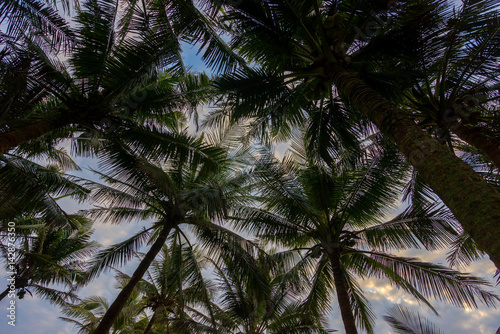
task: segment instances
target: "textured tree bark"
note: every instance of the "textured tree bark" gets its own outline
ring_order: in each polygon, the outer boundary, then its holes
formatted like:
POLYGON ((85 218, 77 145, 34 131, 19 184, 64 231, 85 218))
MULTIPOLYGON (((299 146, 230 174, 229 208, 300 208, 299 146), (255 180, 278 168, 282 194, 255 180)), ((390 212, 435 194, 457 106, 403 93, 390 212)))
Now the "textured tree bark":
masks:
POLYGON ((340 92, 349 98, 351 103, 368 117, 378 127, 381 132, 394 140, 399 149, 427 183, 451 210, 459 221, 464 229, 473 239, 481 249, 487 253, 498 269, 500 265, 500 191, 485 181, 468 165, 423 131, 401 110, 388 100, 369 87, 361 80, 341 67, 336 65, 329 68, 329 75, 340 92))
POLYGON ((358 334, 357 330, 355 320, 351 306, 349 297, 347 289, 345 282, 344 274, 340 262, 340 255, 334 255, 330 257, 330 262, 332 266, 334 281, 336 292, 337 297, 346 334, 358 334))
POLYGON ((54 118, 54 119, 26 121, 26 125, 18 128, 13 129, 11 131, 0 134, 0 152, 6 152, 30 140, 36 139, 43 135, 62 128, 72 123, 70 119, 66 117, 54 118))
POLYGON ((163 227, 158 237, 136 269, 127 285, 123 288, 103 317, 97 328, 93 332, 93 334, 108 334, 114 322, 122 310, 137 284, 141 279, 153 261, 164 245, 172 227, 169 223, 163 227))

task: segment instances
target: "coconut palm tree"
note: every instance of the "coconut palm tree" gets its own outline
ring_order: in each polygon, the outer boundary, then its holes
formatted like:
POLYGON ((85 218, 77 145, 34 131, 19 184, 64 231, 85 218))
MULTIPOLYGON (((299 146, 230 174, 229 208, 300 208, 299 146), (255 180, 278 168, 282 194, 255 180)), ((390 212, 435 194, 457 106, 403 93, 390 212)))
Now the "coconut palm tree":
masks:
MULTIPOLYGON (((204 279, 201 273, 203 265, 197 251, 188 244, 179 244, 179 232, 174 232, 168 239, 168 245, 164 245, 158 256, 152 263, 144 278, 138 282, 119 316, 114 320, 111 333, 163 333, 167 331, 171 333, 188 333, 193 332, 214 333, 212 322, 213 316, 205 316, 201 310, 211 307, 210 302, 212 293, 209 282, 204 279)), ((63 311, 66 316, 63 320, 74 323, 79 327, 81 333, 92 333, 97 327, 109 308, 109 304, 104 298, 94 296, 84 299, 80 303, 68 305, 63 311)), ((117 270, 115 287, 120 290, 127 285, 131 277, 117 270)))
POLYGON ((203 75, 183 77, 187 72, 181 58, 181 43, 188 42, 200 43, 203 50, 202 58, 211 66, 217 69, 231 68, 232 64, 238 60, 215 32, 212 19, 202 13, 192 1, 177 1, 128 2, 117 0, 88 0, 83 3, 75 18, 76 27, 70 31, 74 34, 73 44, 65 54, 56 53, 52 50, 46 51, 28 38, 20 41, 9 41, 1 55, 2 69, 5 74, 0 81, 2 121, 0 129, 0 152, 6 152, 26 142, 39 139, 53 141, 83 132, 88 136, 111 132, 125 122, 159 124, 178 121, 174 112, 199 101, 199 97, 207 94, 207 77, 203 75), (16 78, 15 85, 11 84, 11 77, 16 78))
MULTIPOLYGON (((181 227, 191 228, 204 247, 208 247, 214 254, 221 253, 231 257, 236 263, 248 257, 247 252, 255 252, 259 249, 252 243, 217 224, 225 217, 234 200, 242 203, 247 199, 244 197, 246 177, 233 170, 234 164, 238 164, 238 159, 227 155, 226 151, 219 147, 206 144, 200 139, 189 137, 184 134, 160 132, 148 127, 148 131, 119 133, 116 140, 101 152, 101 166, 104 170, 98 173, 107 184, 88 184, 93 190, 93 200, 106 205, 86 212, 90 217, 116 223, 134 220, 153 220, 151 227, 145 229, 127 239, 104 250, 95 256, 88 271, 88 278, 91 279, 104 270, 123 263, 131 258, 136 250, 147 242, 151 245, 127 284, 107 311, 95 333, 107 333, 132 292, 164 245, 171 233, 180 233, 180 237, 189 240, 188 234, 181 227), (177 151, 173 149, 172 140, 160 140, 164 138, 176 139, 175 147, 177 151)), ((252 267, 248 267, 247 273, 254 276, 252 267)))
POLYGON ((65 218, 71 221, 71 225, 63 227, 48 223, 43 216, 26 216, 8 223, 2 224, 0 250, 8 272, 14 280, 15 290, 9 287, 1 293, 0 300, 17 290, 17 295, 21 300, 26 293, 32 294, 31 290, 36 294, 45 298, 59 305, 64 305, 68 298, 75 298, 74 291, 82 282, 88 257, 95 253, 98 247, 96 242, 89 240, 92 233, 90 221, 78 215, 72 215, 65 218), (61 291, 51 287, 54 283, 69 288, 69 292, 61 291))
MULTIPOLYGON (((0 184, 2 184, 0 206, 0 228, 2 255, 8 270, 16 281, 15 286, 20 297, 31 290, 59 304, 63 303, 64 298, 74 296, 74 293, 66 293, 50 288, 50 284, 59 283, 73 291, 83 274, 86 257, 96 251, 97 245, 89 240, 92 233, 90 221, 79 215, 69 214, 62 209, 58 200, 67 197, 80 202, 86 198, 88 191, 78 183, 78 178, 64 174, 64 171, 79 170, 78 166, 62 149, 46 148, 42 146, 34 149, 28 154, 22 151, 12 152, 0 155, 0 184), (34 161, 44 161, 44 167, 34 161), (15 258, 11 258, 10 254, 15 254, 15 258)), ((7 294, 7 290, 1 293, 1 299, 7 294)))
MULTIPOLYGON (((207 333, 215 333, 215 319, 211 307, 213 288, 210 282, 204 279, 202 272, 204 266, 203 261, 197 249, 186 243, 180 243, 180 233, 176 230, 169 238, 168 245, 165 245, 160 253, 152 263, 150 268, 146 273, 146 277, 137 284, 136 291, 140 294, 142 306, 141 311, 146 310, 152 315, 147 320, 143 333, 146 334, 155 328, 165 330, 182 332, 192 330, 198 331, 202 330, 207 333), (194 319, 201 319, 201 323, 194 319), (203 309, 207 315, 203 314, 203 309)), ((130 279, 129 275, 119 272, 116 278, 121 282, 120 286, 125 286, 130 279)))
POLYGON ((467 1, 453 11, 443 6, 435 23, 436 29, 421 30, 419 38, 412 41, 419 52, 415 53, 414 59, 407 57, 404 62, 397 63, 396 54, 376 62, 377 58, 382 58, 389 41, 395 42, 402 34, 412 36, 410 31, 399 32, 399 36, 394 32, 390 32, 386 35, 382 34, 371 39, 364 54, 365 62, 377 63, 378 71, 386 75, 398 72, 398 92, 403 98, 400 103, 408 108, 408 114, 417 119, 419 126, 433 134, 439 140, 453 146, 455 136, 475 147, 496 165, 500 165, 498 145, 498 134, 496 130, 496 107, 492 102, 498 99, 498 68, 496 64, 499 47, 499 32, 498 17, 494 10, 495 2, 482 1, 476 2, 467 1), (407 83, 401 87, 402 78, 407 74, 407 83))
POLYGON ((217 279, 219 283, 218 300, 216 315, 219 320, 220 326, 219 333, 238 333, 245 334, 274 333, 330 333, 331 331, 325 329, 325 321, 324 317, 311 316, 307 311, 300 307, 300 299, 304 286, 293 274, 287 273, 285 258, 282 253, 277 253, 251 260, 255 262, 255 267, 261 271, 266 280, 265 284, 257 284, 247 277, 243 276, 237 267, 230 261, 222 259, 212 261, 217 279))
MULTIPOLYGON (((479 247, 487 253, 495 264, 500 268, 500 232, 496 207, 500 206, 500 192, 484 180, 447 148, 423 131, 406 111, 384 97, 379 77, 377 89, 373 88, 362 68, 363 62, 358 65, 356 56, 363 60, 363 49, 372 37, 387 26, 397 34, 400 26, 414 33, 411 37, 417 40, 423 31, 440 31, 440 27, 433 25, 443 10, 452 10, 447 1, 411 2, 388 8, 393 2, 360 1, 346 2, 307 0, 285 1, 249 1, 226 5, 226 22, 234 24, 232 45, 242 54, 257 66, 230 74, 219 80, 217 86, 227 93, 225 114, 235 121, 256 116, 260 121, 254 123, 287 126, 301 123, 308 103, 320 104, 324 97, 340 95, 348 105, 357 109, 386 136, 396 143, 399 149, 418 172, 420 176, 451 210, 479 247), (395 19, 395 24, 384 24, 395 19), (371 30, 376 30, 370 34, 362 33, 371 30)), ((411 38, 404 44, 405 38, 400 38, 394 55, 408 56, 420 52, 411 38)), ((495 1, 480 1, 480 6, 491 9, 495 1)))
POLYGON ((311 289, 302 305, 316 314, 321 314, 328 309, 333 291, 335 291, 346 333, 358 333, 358 326, 372 334, 374 316, 355 278, 387 278, 396 286, 432 308, 427 298, 433 297, 460 307, 476 307, 478 300, 490 306, 498 300, 497 296, 482 289, 482 285, 488 285, 488 281, 441 266, 411 258, 394 255, 392 251, 416 247, 434 249, 448 246, 456 236, 456 227, 453 220, 436 207, 429 207, 422 211, 410 208, 392 219, 386 220, 386 214, 394 207, 402 187, 402 158, 387 151, 381 156, 368 156, 364 164, 354 169, 344 169, 310 160, 301 146, 295 146, 295 153, 289 155, 280 163, 271 154, 256 163, 254 174, 257 180, 260 206, 240 208, 233 218, 237 228, 248 229, 265 240, 290 248, 290 252, 301 255, 301 260, 296 264, 298 272, 310 267, 312 277, 310 279, 311 289))

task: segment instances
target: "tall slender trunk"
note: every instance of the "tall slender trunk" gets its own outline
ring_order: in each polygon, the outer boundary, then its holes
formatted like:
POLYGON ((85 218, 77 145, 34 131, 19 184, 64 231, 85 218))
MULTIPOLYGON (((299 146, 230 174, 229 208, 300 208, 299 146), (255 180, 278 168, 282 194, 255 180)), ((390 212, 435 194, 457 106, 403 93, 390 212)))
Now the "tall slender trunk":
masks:
POLYGON ((338 301, 344 326, 346 334, 358 334, 357 330, 354 316, 349 297, 341 264, 340 263, 340 255, 332 255, 329 257, 333 272, 335 288, 338 301))
POLYGON ((500 169, 500 145, 491 138, 477 127, 468 127, 464 125, 457 122, 450 127, 451 131, 464 141, 478 149, 488 156, 495 165, 500 169))
POLYGON ((3 291, 0 295, 0 301, 4 299, 8 294, 10 289, 8 287, 7 289, 3 291))
POLYGON ((143 334, 148 334, 152 328, 156 319, 157 313, 157 309, 155 309, 151 318, 143 334))
POLYGON ((0 133, 0 152, 6 152, 28 141, 41 137, 41 136, 64 127, 72 123, 72 120, 68 117, 62 116, 57 118, 42 120, 27 120, 24 126, 17 127, 8 132, 0 133))
POLYGON ((98 326, 93 332, 93 334, 108 334, 114 322, 122 310, 129 298, 138 282, 139 282, 153 261, 156 256, 160 251, 165 243, 170 231, 172 228, 171 224, 167 224, 162 229, 157 239, 146 254, 135 271, 127 284, 121 291, 107 311, 98 326))
POLYGON ((425 181, 452 211, 464 229, 473 239, 481 249, 487 253, 498 269, 500 266, 500 194, 499 190, 485 181, 468 165, 417 126, 403 111, 369 87, 361 80, 341 67, 334 64, 329 70, 329 75, 340 92, 348 97, 351 103, 368 117, 378 127, 381 132, 394 140, 400 150, 414 167, 425 181))

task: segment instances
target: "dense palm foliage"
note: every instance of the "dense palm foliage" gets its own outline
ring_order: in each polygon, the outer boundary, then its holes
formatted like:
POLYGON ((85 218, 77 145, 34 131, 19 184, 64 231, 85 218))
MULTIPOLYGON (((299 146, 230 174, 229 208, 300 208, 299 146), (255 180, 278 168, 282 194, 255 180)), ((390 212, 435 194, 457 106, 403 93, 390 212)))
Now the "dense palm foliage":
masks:
MULTIPOLYGON (((486 253, 500 267, 499 191, 500 135, 498 131, 499 47, 498 1, 404 1, 256 0, 234 1, 204 0, 91 0, 54 2, 46 0, 4 0, 0 5, 0 247, 7 271, 14 274, 17 298, 34 293, 64 308, 62 313, 83 333, 325 333, 335 298, 346 333, 375 332, 375 314, 358 280, 383 278, 433 310, 432 299, 467 308, 494 304, 499 297, 483 289, 487 280, 401 254, 412 248, 447 251, 450 266, 466 266, 486 253), (139 222, 146 227, 101 250, 90 240, 94 221, 109 223, 139 222), (100 296, 77 297, 78 288, 115 269, 119 294, 112 303, 100 296), (213 82, 205 73, 192 73, 183 56, 186 46, 194 46, 205 65, 219 75, 213 82), (91 168, 101 183, 73 176, 81 170, 71 158, 83 155, 92 158, 91 168), (193 135, 188 122, 192 115, 198 129, 198 106, 215 106, 204 122, 205 133, 193 135), (269 148, 281 141, 292 142, 292 152, 278 160, 269 148), (70 215, 61 206, 64 198, 93 207, 70 215), (116 269, 135 257, 140 261, 130 276, 116 269), (401 213, 390 216, 401 198, 408 203, 401 213), (73 155, 65 153, 70 138, 73 155)), ((439 331, 401 307, 385 318, 401 333, 439 331)))
MULTIPOLYGON (((187 105, 194 105, 207 82, 205 76, 183 78, 187 73, 180 55, 182 42, 201 42, 205 50, 203 57, 211 66, 223 69, 228 68, 237 60, 226 46, 215 33, 215 28, 210 25, 210 18, 203 16, 194 4, 186 1, 174 1, 167 4, 161 1, 151 2, 146 7, 139 3, 116 0, 84 1, 75 19, 75 28, 71 30, 71 46, 63 53, 51 48, 47 49, 27 37, 17 38, 7 35, 2 41, 1 67, 2 79, 0 83, 2 119, 0 137, 0 151, 5 152, 28 141, 37 139, 54 140, 66 138, 75 132, 88 131, 85 137, 126 125, 130 122, 141 124, 145 122, 160 124, 177 121, 174 112, 187 105)), ((25 7, 6 4, 1 14, 6 15, 25 7)), ((14 28, 8 30, 20 30, 18 21, 9 21, 14 28)), ((64 23, 67 30, 70 23, 64 23)))
POLYGON ((312 288, 303 304, 314 314, 320 315, 328 309, 332 287, 336 292, 346 333, 357 333, 355 321, 369 333, 373 333, 373 314, 354 277, 386 277, 395 285, 430 306, 426 298, 432 297, 452 303, 460 307, 477 307, 478 299, 488 305, 493 305, 498 297, 481 289, 480 285, 486 282, 478 278, 462 274, 442 266, 426 263, 414 258, 396 256, 388 252, 415 247, 434 249, 448 246, 456 236, 454 221, 437 208, 426 208, 422 211, 410 208, 388 222, 383 220, 402 190, 401 158, 387 151, 383 156, 371 157, 362 165, 354 169, 343 169, 338 166, 330 166, 317 162, 313 165, 299 145, 295 154, 285 157, 283 163, 277 162, 273 156, 268 156, 257 162, 254 170, 261 207, 241 207, 234 219, 239 229, 249 229, 265 240, 272 241, 303 255, 297 267, 314 266, 312 288))
POLYGON ((16 225, 5 224, 2 228, 0 248, 2 255, 2 259, 6 265, 7 272, 12 274, 14 289, 9 287, 1 293, 0 300, 17 290, 17 295, 21 300, 27 292, 32 296, 32 291, 36 294, 47 299, 52 302, 63 306, 67 300, 76 298, 75 291, 82 282, 85 274, 86 259, 96 251, 98 244, 89 240, 92 233, 90 221, 78 216, 66 217, 72 222, 73 226, 58 227, 48 224, 44 218, 33 216, 26 216, 12 222, 16 225), (53 286, 57 284, 70 291, 61 291, 53 286), (9 226, 15 226, 16 233, 9 233, 9 226), (12 253, 15 258, 10 258, 12 253))
POLYGON ((254 266, 265 279, 258 284, 247 277, 241 275, 241 271, 236 268, 232 261, 220 261, 223 265, 217 264, 214 260, 215 273, 220 286, 218 290, 219 309, 215 313, 219 321, 218 333, 232 333, 237 332, 242 334, 279 333, 329 333, 325 328, 325 321, 322 316, 312 317, 301 308, 301 301, 304 285, 297 281, 295 277, 296 272, 287 272, 281 253, 276 253, 273 255, 259 256, 259 258, 250 260, 255 262, 254 266))
MULTIPOLYGON (((373 1, 324 1, 308 0, 286 1, 265 1, 249 1, 227 6, 227 14, 224 19, 230 27, 238 24, 238 29, 232 29, 232 44, 240 54, 254 62, 257 66, 229 74, 218 81, 218 87, 227 94, 226 106, 221 118, 228 115, 234 122, 246 118, 258 118, 257 125, 277 128, 282 131, 304 123, 308 106, 316 104, 317 110, 329 112, 321 106, 338 96, 365 116, 387 137, 394 141, 422 178, 449 207, 470 235, 499 267, 500 263, 500 233, 496 209, 500 204, 500 193, 450 150, 423 130, 398 102, 402 97, 395 88, 411 87, 413 77, 419 83, 426 80, 420 78, 425 74, 431 86, 436 84, 434 69, 427 66, 435 54, 420 56, 428 50, 418 41, 434 37, 438 46, 431 51, 438 53, 448 44, 449 36, 458 30, 461 35, 476 31, 478 38, 471 44, 459 43, 454 52, 466 53, 476 42, 481 44, 480 33, 489 34, 495 41, 497 35, 494 22, 490 18, 497 1, 475 1, 455 18, 452 5, 445 1, 410 1, 388 8, 388 3, 373 1), (399 75, 399 70, 408 69, 410 78, 399 75), (383 71, 388 68, 396 69, 396 73, 383 71), (411 65, 415 61, 420 67, 411 65)), ((494 46, 488 60, 458 74, 457 80, 465 74, 476 85, 491 74, 487 68, 498 59, 494 46)), ((447 87, 454 84, 454 72, 445 80, 447 87)), ((456 63, 461 64, 460 56, 467 62, 467 57, 459 53, 456 63)), ((445 65, 445 72, 456 67, 445 65)), ((338 131, 328 131, 335 135, 338 131)))
MULTIPOLYGON (((498 106, 495 102, 498 98, 498 74, 499 30, 498 17, 495 11, 496 2, 481 1, 477 2, 467 1, 453 11, 448 7, 441 5, 440 15, 436 17, 439 29, 425 29, 418 40, 419 50, 418 57, 405 63, 405 68, 400 69, 400 74, 406 74, 410 79, 407 86, 400 87, 401 97, 398 103, 408 108, 408 114, 417 119, 419 125, 442 143, 446 143, 451 149, 455 148, 469 153, 474 158, 473 162, 480 162, 486 165, 485 171, 493 170, 488 179, 494 181, 498 172, 499 160, 497 123, 496 116, 498 106)), ((376 51, 379 43, 375 39, 372 43, 371 52, 376 51)), ((387 66, 394 66, 394 59, 381 66, 385 72, 387 66)), ((370 55, 374 60, 379 53, 384 51, 383 48, 370 55)))

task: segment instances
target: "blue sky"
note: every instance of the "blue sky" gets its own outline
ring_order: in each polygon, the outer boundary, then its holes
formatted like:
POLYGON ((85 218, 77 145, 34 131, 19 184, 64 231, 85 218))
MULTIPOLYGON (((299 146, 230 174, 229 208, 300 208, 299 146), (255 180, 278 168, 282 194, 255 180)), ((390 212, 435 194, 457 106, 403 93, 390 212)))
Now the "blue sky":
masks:
MULTIPOLYGON (((433 303, 442 317, 437 317, 429 310, 415 303, 413 299, 395 288, 383 280, 368 279, 360 282, 361 286, 366 293, 366 297, 371 301, 378 318, 378 322, 375 332, 379 334, 390 334, 391 330, 381 318, 387 308, 396 303, 407 306, 427 317, 442 329, 445 334, 493 334, 500 325, 500 316, 498 310, 490 308, 481 307, 477 310, 464 310, 437 302, 433 303)), ((40 334, 71 334, 76 332, 73 326, 58 319, 61 314, 57 308, 40 299, 26 295, 24 299, 16 302, 17 309, 16 328, 7 325, 7 309, 9 299, 5 298, 0 304, 0 333, 23 334, 27 333, 40 334)), ((131 224, 113 225, 96 222, 94 238, 104 246, 110 245, 124 239, 135 231, 139 230, 144 224, 131 224)), ((92 284, 80 291, 81 298, 92 295, 103 296, 111 300, 116 296, 117 292, 113 287, 114 281, 112 273, 98 277, 92 284)), ((475 275, 488 279, 493 283, 494 267, 490 261, 485 259, 472 264, 467 270, 475 275)), ((400 255, 415 256, 431 262, 445 264, 446 251, 424 252, 411 251, 400 255)), ((186 64, 192 66, 196 70, 204 70, 203 66, 196 55, 196 49, 187 47, 184 52, 186 64)), ((342 333, 342 326, 337 305, 334 300, 330 318, 331 328, 337 329, 342 333)), ((70 214, 84 208, 69 200, 64 200, 60 203, 70 214)), ((90 167, 95 168, 95 161, 91 159, 77 158, 77 162, 83 167, 90 167)), ((130 274, 135 268, 137 261, 133 260, 120 270, 130 274)), ((83 177, 97 179, 87 169, 78 174, 83 177)), ((4 271, 0 269, 0 280, 5 278, 4 271)), ((490 289, 500 295, 500 287, 490 289)))

